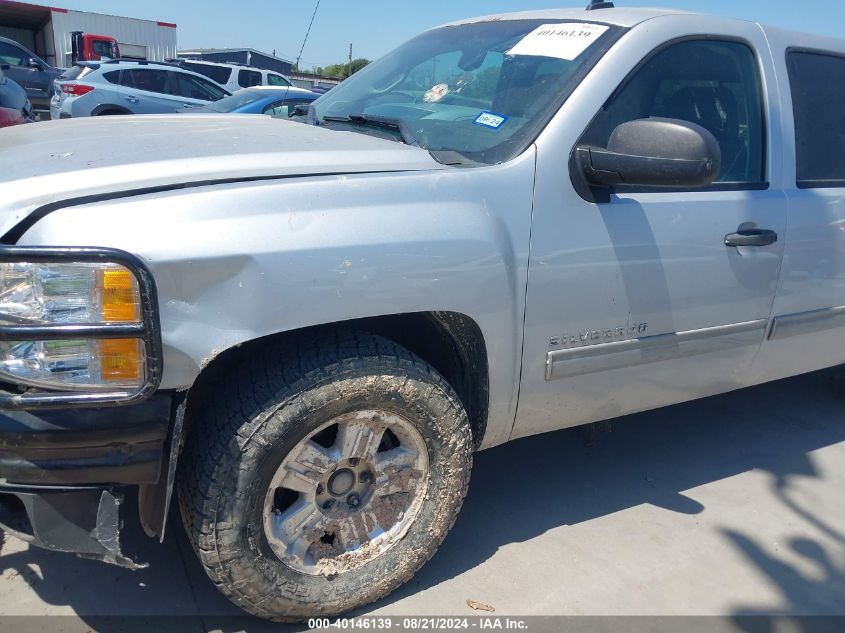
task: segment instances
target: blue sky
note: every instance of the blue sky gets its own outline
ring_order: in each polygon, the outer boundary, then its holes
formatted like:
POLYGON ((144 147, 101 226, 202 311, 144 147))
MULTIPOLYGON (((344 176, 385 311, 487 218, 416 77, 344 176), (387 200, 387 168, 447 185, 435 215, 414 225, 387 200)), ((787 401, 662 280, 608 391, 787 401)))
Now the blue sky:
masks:
MULTIPOLYGON (((294 60, 299 50, 316 0, 251 0, 247 2, 214 0, 55 0, 55 6, 178 23, 178 47, 249 47, 269 52, 275 50, 279 56, 294 60)), ((445 22, 475 15, 528 9, 586 5, 587 0, 368 0, 322 0, 311 35, 302 57, 304 66, 325 65, 345 60, 351 42, 355 57, 377 58, 421 31, 445 22)), ((842 37, 845 22, 845 2, 841 0, 639 0, 617 0, 617 6, 661 6, 757 20, 773 25, 842 37)))

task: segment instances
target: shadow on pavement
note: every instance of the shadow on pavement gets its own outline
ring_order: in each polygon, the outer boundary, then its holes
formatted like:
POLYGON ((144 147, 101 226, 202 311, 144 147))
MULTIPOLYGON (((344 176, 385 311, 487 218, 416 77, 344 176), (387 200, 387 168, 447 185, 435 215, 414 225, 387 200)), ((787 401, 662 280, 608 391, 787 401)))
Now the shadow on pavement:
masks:
MULTIPOLYGON (((454 529, 437 554, 410 583, 374 606, 392 603, 418 591, 439 584, 481 564, 503 546, 532 539, 555 527, 580 523, 646 503, 689 515, 705 511, 701 504, 683 495, 682 491, 754 469, 772 472, 780 483, 795 475, 814 476, 816 472, 807 452, 845 441, 845 372, 839 368, 624 418, 613 423, 613 433, 598 433, 591 444, 582 429, 571 429, 521 440, 477 454, 470 492, 454 529)), ((163 547, 143 536, 133 516, 126 516, 125 551, 151 564, 149 569, 136 572, 33 549, 0 556, 0 573, 11 568, 25 576, 40 599, 50 605, 66 605, 78 615, 204 616, 204 624, 187 617, 180 631, 213 627, 216 616, 232 616, 241 613, 218 594, 194 560, 177 521, 171 516, 169 536, 163 547)), ((815 542, 800 540, 789 545, 823 569, 823 580, 808 578, 766 554, 747 536, 732 532, 726 535, 783 590, 785 613, 827 613, 843 594, 843 567, 815 542)), ((226 631, 239 627, 222 625, 226 631)))
POLYGON ((841 632, 845 614, 845 534, 818 517, 811 509, 800 505, 791 496, 791 473, 775 472, 774 495, 797 516, 813 526, 828 538, 828 547, 812 539, 800 537, 791 538, 786 544, 787 554, 806 563, 803 570, 785 557, 768 552, 750 536, 734 530, 724 530, 725 536, 779 591, 783 603, 777 608, 743 605, 737 606, 734 611, 734 620, 740 630, 745 630, 749 633, 774 633, 785 628, 800 633, 841 632), (805 616, 840 616, 835 618, 805 616))
MULTIPOLYGON (((386 604, 440 583, 482 563, 505 544, 529 540, 552 528, 584 522, 645 503, 688 515, 704 511, 702 504, 683 495, 683 491, 754 469, 768 471, 781 481, 795 475, 816 476, 816 471, 807 453, 845 440, 845 374, 840 367, 706 399, 617 419, 610 434, 599 432, 593 445, 585 444, 583 430, 571 429, 519 440, 478 454, 468 496, 454 529, 437 554, 410 583, 382 601, 386 604)), ((791 606, 815 614, 817 606, 812 585, 791 593, 797 603, 791 606)), ((842 603, 827 594, 827 604, 842 603)))

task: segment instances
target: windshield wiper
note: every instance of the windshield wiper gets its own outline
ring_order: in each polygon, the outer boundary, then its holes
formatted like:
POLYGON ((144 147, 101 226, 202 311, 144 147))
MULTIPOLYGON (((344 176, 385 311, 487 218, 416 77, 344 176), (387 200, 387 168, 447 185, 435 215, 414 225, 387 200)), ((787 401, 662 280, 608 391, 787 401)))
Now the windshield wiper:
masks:
POLYGON ((332 122, 349 123, 356 125, 384 128, 397 131, 405 144, 419 148, 419 143, 406 124, 403 120, 396 118, 376 116, 360 114, 351 114, 347 116, 324 116, 322 121, 330 123, 332 122))

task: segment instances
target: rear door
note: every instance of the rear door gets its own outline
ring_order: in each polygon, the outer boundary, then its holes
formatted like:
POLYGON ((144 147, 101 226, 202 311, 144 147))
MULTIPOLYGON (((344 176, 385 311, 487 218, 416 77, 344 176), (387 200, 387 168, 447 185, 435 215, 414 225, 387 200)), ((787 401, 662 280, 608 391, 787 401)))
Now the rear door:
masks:
POLYGON ((769 34, 779 71, 784 125, 784 184, 789 206, 789 225, 783 271, 773 310, 773 324, 768 338, 754 366, 756 380, 769 380, 845 363, 845 118, 842 111, 845 98, 845 46, 841 41, 805 35, 774 31, 769 34))
POLYGON ((120 78, 120 96, 119 101, 133 113, 138 114, 171 113, 181 106, 182 99, 172 93, 169 70, 157 68, 130 68, 122 70, 120 78))
POLYGON ((750 368, 765 336, 782 258, 786 220, 786 199, 779 187, 780 163, 767 160, 766 148, 780 143, 767 122, 778 116, 776 85, 771 57, 763 33, 754 25, 693 16, 652 20, 615 45, 538 141, 537 175, 529 272, 522 381, 515 437, 609 418, 739 388, 750 383, 750 368), (715 185, 702 189, 617 187, 607 202, 591 203, 575 193, 568 168, 570 154, 578 144, 606 147, 609 134, 621 123, 652 116, 687 120, 707 128, 719 142, 723 162, 715 185), (726 237, 741 230, 769 231, 778 239, 765 246, 732 246, 726 237))

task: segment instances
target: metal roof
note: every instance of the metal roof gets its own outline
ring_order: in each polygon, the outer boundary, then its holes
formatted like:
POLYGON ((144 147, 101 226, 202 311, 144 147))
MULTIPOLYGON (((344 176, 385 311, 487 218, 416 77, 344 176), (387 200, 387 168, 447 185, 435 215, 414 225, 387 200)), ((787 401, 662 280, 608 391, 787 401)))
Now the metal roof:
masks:
POLYGON ((275 59, 288 64, 293 64, 293 61, 251 48, 194 48, 176 51, 179 57, 191 55, 195 55, 223 53, 234 53, 247 52, 256 55, 260 55, 268 58, 275 59))
MULTIPOLYGON (((36 30, 41 28, 50 20, 52 9, 51 7, 41 6, 20 2, 14 2, 10 0, 0 0, 0 22, 6 26, 31 30, 36 30)), ((60 12, 65 10, 58 9, 60 12)))

